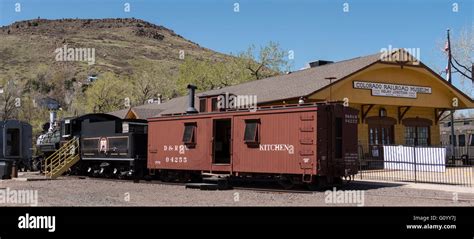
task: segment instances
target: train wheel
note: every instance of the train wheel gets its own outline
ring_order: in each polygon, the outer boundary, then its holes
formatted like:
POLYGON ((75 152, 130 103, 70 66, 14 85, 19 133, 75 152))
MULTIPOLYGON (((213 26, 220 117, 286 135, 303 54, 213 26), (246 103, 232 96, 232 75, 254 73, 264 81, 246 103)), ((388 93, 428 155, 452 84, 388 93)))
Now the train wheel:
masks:
POLYGON ((161 172, 160 176, 160 180, 163 182, 171 182, 173 178, 172 178, 168 172, 164 171, 162 172, 161 172))
POLYGON ((343 183, 343 179, 340 177, 334 177, 333 181, 334 183, 334 184, 338 185, 342 185, 343 183))
POLYGON ((306 186, 308 190, 312 191, 316 191, 321 190, 321 186, 315 183, 307 183, 306 186))
POLYGON ((198 173, 192 173, 191 176, 191 182, 202 182, 202 175, 198 173))
POLYGON ((145 181, 152 181, 152 176, 147 174, 148 175, 146 175, 143 177, 145 181))
POLYGON ((325 177, 321 177, 321 176, 319 177, 315 177, 311 183, 307 183, 306 186, 309 190, 313 191, 317 191, 322 190, 327 187, 328 183, 327 182, 327 178, 325 177))
POLYGON ((284 189, 288 190, 294 188, 295 184, 290 178, 286 176, 282 176, 282 177, 278 179, 278 182, 284 189))
POLYGON ((40 169, 42 169, 41 166, 41 161, 44 159, 40 158, 35 158, 37 159, 33 159, 31 166, 31 171, 41 171, 39 172, 43 171, 40 169))

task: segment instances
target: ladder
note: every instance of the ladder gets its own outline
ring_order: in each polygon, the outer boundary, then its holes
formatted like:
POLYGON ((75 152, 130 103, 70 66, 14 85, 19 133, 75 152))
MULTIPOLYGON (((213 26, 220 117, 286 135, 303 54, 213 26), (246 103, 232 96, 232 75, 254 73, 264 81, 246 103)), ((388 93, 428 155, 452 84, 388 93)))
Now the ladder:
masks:
POLYGON ((75 137, 69 141, 51 155, 45 159, 44 173, 46 177, 51 179, 55 179, 63 174, 67 170, 72 166, 79 161, 80 157, 79 152, 79 139, 75 137))

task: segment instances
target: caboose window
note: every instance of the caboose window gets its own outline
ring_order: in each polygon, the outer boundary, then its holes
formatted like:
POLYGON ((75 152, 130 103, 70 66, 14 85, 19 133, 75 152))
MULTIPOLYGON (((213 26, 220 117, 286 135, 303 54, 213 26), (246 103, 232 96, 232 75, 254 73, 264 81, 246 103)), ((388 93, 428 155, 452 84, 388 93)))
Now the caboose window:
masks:
POLYGON ((200 99, 199 107, 199 111, 201 112, 205 112, 207 111, 206 108, 207 101, 204 97, 204 99, 200 99))
POLYGON ((195 136, 195 130, 197 126, 196 123, 185 123, 185 128, 183 134, 183 143, 188 144, 194 144, 196 143, 195 136))
POLYGON ((217 97, 213 97, 212 99, 211 97, 211 110, 212 112, 219 111, 218 104, 218 99, 217 97))
POLYGON ((259 121, 257 120, 246 120, 245 123, 246 123, 244 137, 244 141, 247 143, 259 143, 259 121))

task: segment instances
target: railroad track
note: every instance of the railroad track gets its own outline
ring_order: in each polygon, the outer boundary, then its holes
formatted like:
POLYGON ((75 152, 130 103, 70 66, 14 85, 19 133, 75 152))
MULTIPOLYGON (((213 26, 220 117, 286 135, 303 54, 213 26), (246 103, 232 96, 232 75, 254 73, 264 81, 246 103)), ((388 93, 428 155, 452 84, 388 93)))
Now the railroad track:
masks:
MULTIPOLYGON (((80 179, 94 180, 103 181, 109 181, 114 182, 127 183, 134 182, 133 180, 127 179, 106 178, 91 177, 85 176, 84 176, 65 176, 68 177, 74 177, 80 179)), ((186 183, 178 182, 164 182, 157 180, 144 180, 142 179, 135 183, 150 184, 168 185, 173 186, 184 186, 185 184, 186 183)))
POLYGON ((246 187, 234 187, 231 189, 236 190, 253 191, 257 192, 276 193, 284 194, 287 193, 308 194, 314 194, 320 192, 320 191, 300 190, 288 189, 284 189, 266 188, 246 187))

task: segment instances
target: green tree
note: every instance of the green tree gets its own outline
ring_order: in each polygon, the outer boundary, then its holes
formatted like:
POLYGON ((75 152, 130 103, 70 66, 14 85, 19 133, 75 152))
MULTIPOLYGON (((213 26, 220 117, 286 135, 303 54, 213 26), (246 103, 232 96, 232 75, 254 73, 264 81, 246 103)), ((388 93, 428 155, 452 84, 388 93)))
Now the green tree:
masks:
POLYGON ((179 68, 179 73, 177 81, 177 89, 180 94, 186 94, 186 88, 187 84, 192 84, 197 85, 200 91, 212 90, 253 80, 256 80, 272 76, 277 75, 288 69, 290 65, 285 51, 281 49, 277 43, 271 42, 266 46, 260 48, 258 54, 255 47, 251 46, 244 52, 242 52, 225 61, 212 61, 195 58, 186 58, 179 68))
POLYGON ((254 78, 256 80, 269 77, 283 73, 284 71, 288 71, 291 67, 289 60, 287 51, 283 50, 278 43, 270 41, 266 46, 261 46, 257 52, 255 45, 251 45, 246 51, 237 54, 237 57, 241 59, 243 65, 250 73, 254 78))
POLYGON ((175 78, 171 72, 168 66, 164 63, 156 62, 157 63, 146 61, 137 61, 135 63, 133 73, 129 80, 132 84, 133 104, 144 104, 147 100, 152 98, 156 98, 160 96, 165 97, 171 97, 172 93, 175 88, 175 78))
POLYGON ((22 96, 21 107, 18 115, 18 119, 22 121, 27 122, 31 124, 33 128, 33 136, 35 137, 41 134, 43 124, 49 121, 49 113, 48 109, 41 107, 34 103, 32 96, 30 94, 26 94, 22 96))
POLYGON ((14 82, 18 82, 12 79, 8 80, 3 79, 0 83, 3 86, 1 90, 0 99, 0 104, 1 110, 0 112, 2 120, 14 119, 17 118, 19 110, 21 106, 21 99, 20 97, 21 93, 20 86, 14 82))
POLYGON ((87 112, 100 113, 105 113, 122 109, 126 108, 127 98, 131 101, 130 89, 129 84, 126 80, 118 78, 111 73, 106 73, 101 75, 99 79, 92 84, 85 92, 83 101, 85 101, 85 108, 87 112))

